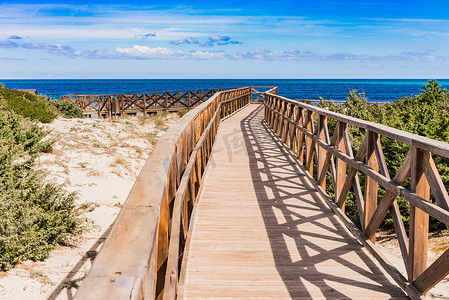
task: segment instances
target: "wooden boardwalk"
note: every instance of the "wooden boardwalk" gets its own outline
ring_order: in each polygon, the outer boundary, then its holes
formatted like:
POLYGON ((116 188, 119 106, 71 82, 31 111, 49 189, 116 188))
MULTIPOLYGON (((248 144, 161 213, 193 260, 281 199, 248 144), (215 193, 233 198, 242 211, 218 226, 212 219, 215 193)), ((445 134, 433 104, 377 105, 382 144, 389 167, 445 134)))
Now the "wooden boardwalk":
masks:
POLYGON ((196 211, 190 244, 186 253, 187 263, 185 267, 184 282, 180 282, 179 294, 186 299, 213 298, 229 298, 320 299, 402 299, 407 298, 350 233, 320 197, 306 175, 276 136, 263 123, 263 105, 250 105, 221 123, 196 211))

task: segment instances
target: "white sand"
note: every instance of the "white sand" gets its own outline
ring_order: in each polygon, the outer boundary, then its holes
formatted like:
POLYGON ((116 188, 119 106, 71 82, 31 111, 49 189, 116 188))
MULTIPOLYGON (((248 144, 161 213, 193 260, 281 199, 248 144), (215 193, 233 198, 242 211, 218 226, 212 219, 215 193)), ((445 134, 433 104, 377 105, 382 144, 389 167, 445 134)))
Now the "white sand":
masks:
POLYGON ((46 127, 52 130, 48 137, 56 140, 51 152, 39 157, 40 167, 48 172, 48 180, 65 185, 66 191, 79 193, 78 204, 88 205, 91 211, 85 215, 94 222, 93 228, 88 232, 73 246, 60 246, 53 250, 44 262, 25 261, 7 272, 0 273, 0 299, 71 299, 80 283, 90 268, 91 260, 102 245, 108 229, 114 221, 144 163, 153 149, 154 144, 170 124, 174 124, 179 118, 177 114, 170 114, 166 117, 152 117, 145 119, 141 117, 128 117, 115 120, 83 119, 58 119, 46 127))
MULTIPOLYGON (((402 257, 398 241, 394 233, 381 232, 378 236, 377 246, 381 247, 382 252, 391 263, 407 278, 406 269, 402 257)), ((444 250, 449 248, 449 234, 448 230, 444 230, 438 233, 431 233, 429 236, 428 266, 436 260, 444 251, 444 250)), ((447 276, 442 280, 427 293, 427 299, 449 299, 449 276, 447 276)))

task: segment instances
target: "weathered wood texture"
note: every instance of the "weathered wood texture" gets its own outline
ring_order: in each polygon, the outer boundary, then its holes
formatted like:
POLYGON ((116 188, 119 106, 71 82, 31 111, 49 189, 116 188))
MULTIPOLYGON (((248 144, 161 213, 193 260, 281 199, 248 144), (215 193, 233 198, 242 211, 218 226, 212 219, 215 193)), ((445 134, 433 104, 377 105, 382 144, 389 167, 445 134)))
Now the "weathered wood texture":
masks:
MULTIPOLYGON (((391 275, 407 292, 411 298, 419 298, 449 273, 449 263, 443 259, 437 259, 431 266, 427 267, 427 242, 429 215, 449 225, 449 196, 436 167, 432 156, 449 157, 449 144, 409 133, 383 125, 349 117, 297 101, 275 95, 265 94, 265 120, 297 157, 300 163, 304 163, 310 175, 316 174, 316 179, 322 191, 326 189, 326 173, 331 173, 336 213, 345 218, 344 212, 345 202, 352 187, 357 203, 362 233, 356 233, 391 275), (376 239, 375 233, 389 211, 392 215, 403 258, 407 272, 408 280, 381 256, 373 245, 376 239), (412 146, 401 167, 392 180, 388 171, 380 140, 381 136, 412 146), (355 126, 366 131, 365 138, 354 158, 347 130, 347 126, 355 126), (408 237, 395 199, 399 196, 408 201, 411 207, 409 236, 408 237), (329 137, 327 123, 330 118, 337 122, 332 138, 329 137), (363 195, 357 172, 364 174, 366 181, 363 195), (296 130, 297 134, 292 136, 279 134, 286 128, 296 130), (386 191, 378 206, 378 185, 386 191), (300 111, 303 118, 292 118, 291 111, 300 111), (403 185, 410 178, 411 190, 406 189, 403 185), (432 191, 436 205, 428 200, 432 191), (314 159, 320 163, 313 164, 314 159)), ((445 259, 449 254, 449 250, 440 256, 445 259)))
MULTIPOLYGON (((263 105, 250 105, 222 122, 216 138, 216 143, 204 181, 202 190, 196 209, 189 248, 186 257, 186 276, 177 299, 201 299, 206 298, 221 299, 230 298, 269 299, 407 299, 405 295, 348 231, 319 195, 307 177, 305 172, 296 162, 294 157, 270 129, 263 124, 263 105)), ((296 133, 294 126, 286 130, 281 135, 290 137, 296 133)))
POLYGON ((95 262, 76 295, 76 299, 152 299, 173 298, 176 293, 180 263, 182 259, 192 211, 203 180, 204 173, 209 160, 221 118, 233 113, 251 102, 251 91, 249 87, 219 92, 204 103, 189 112, 160 139, 138 177, 102 249, 96 258, 95 262))
MULTIPOLYGON (((205 102, 217 92, 232 89, 230 88, 219 88, 215 89, 207 89, 180 91, 173 91, 146 93, 111 95, 65 95, 60 97, 60 100, 70 101, 82 109, 85 116, 90 116, 95 115, 99 117, 106 117, 117 116, 127 114, 141 114, 146 115, 150 113, 159 112, 176 111, 193 108, 205 102)), ((251 102, 263 102, 265 93, 268 89, 275 94, 277 94, 277 88, 260 86, 262 87, 250 87, 251 98, 251 102)))

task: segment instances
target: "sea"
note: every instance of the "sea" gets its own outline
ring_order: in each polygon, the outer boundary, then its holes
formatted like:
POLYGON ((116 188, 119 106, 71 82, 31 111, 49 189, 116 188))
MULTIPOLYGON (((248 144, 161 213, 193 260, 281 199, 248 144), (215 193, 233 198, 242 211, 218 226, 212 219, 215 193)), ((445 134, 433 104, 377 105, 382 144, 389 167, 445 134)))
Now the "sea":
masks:
MULTIPOLYGON (((37 89, 39 93, 56 98, 63 95, 96 94, 123 94, 168 91, 239 87, 252 86, 277 86, 279 95, 292 99, 317 99, 321 98, 335 100, 345 100, 351 90, 356 90, 360 92, 364 92, 369 101, 380 102, 394 101, 400 97, 419 94, 426 83, 427 79, 396 79, 392 80, 382 79, 44 79, 4 79, 0 79, 0 83, 4 84, 6 88, 37 89)), ((449 89, 449 79, 441 79, 437 82, 449 89)))

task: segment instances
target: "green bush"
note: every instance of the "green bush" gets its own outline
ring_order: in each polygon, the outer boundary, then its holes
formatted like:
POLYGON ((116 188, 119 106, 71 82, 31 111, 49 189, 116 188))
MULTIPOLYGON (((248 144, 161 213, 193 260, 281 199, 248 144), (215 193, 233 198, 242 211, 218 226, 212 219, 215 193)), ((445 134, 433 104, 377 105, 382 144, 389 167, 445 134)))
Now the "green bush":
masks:
POLYGON ((58 115, 58 111, 56 107, 49 102, 45 96, 33 95, 29 93, 20 91, 7 89, 0 86, 0 101, 4 102, 5 108, 13 111, 16 113, 25 117, 28 117, 33 120, 38 120, 43 123, 48 123, 53 121, 58 115))
MULTIPOLYGON (((383 104, 368 103, 364 93, 359 93, 355 90, 351 91, 345 104, 338 105, 331 102, 322 100, 318 105, 327 109, 350 116, 382 124, 416 134, 449 143, 449 92, 440 86, 437 81, 429 80, 427 84, 423 86, 421 93, 418 95, 400 98, 396 101, 383 104)), ((410 146, 382 136, 381 141, 389 173, 393 176, 397 172, 409 150, 410 146)), ((449 189, 449 160, 445 158, 434 156, 435 163, 445 185, 449 189)), ((357 151, 365 134, 365 130, 349 125, 349 132, 353 149, 357 151)), ((355 223, 359 224, 358 215, 354 195, 350 193, 346 205, 346 213, 355 223)), ((398 203, 404 220, 407 226, 409 219, 409 203, 398 197, 398 203)), ((383 228, 392 227, 392 218, 388 214, 383 223, 383 228)), ((435 230, 443 227, 441 223, 431 218, 431 229, 435 230)), ((329 119, 329 130, 332 135, 335 127, 335 121, 329 119)), ((379 202, 385 191, 379 187, 379 202)), ((333 194, 331 183, 328 188, 329 193, 333 194)), ((361 176, 362 190, 365 176, 361 176)), ((406 182, 404 186, 408 188, 410 183, 406 182)))
POLYGON ((41 130, 36 124, 8 109, 8 111, 0 102, 0 270, 7 270, 24 259, 41 260, 47 256, 50 250, 60 243, 67 242, 85 229, 86 220, 82 218, 81 212, 75 205, 76 194, 67 194, 59 185, 46 183, 43 172, 35 170, 35 158, 40 152, 49 150, 54 141, 42 139, 49 133, 41 130))
POLYGON ((18 114, 33 120, 37 120, 43 123, 50 123, 59 115, 68 118, 82 118, 83 116, 82 110, 73 103, 68 101, 48 99, 46 96, 40 95, 34 95, 26 92, 8 89, 4 88, 2 84, 0 84, 0 101, 3 102, 5 108, 13 111, 18 114))
POLYGON ((84 116, 82 110, 73 103, 69 101, 63 100, 51 100, 51 104, 55 106, 62 115, 67 118, 83 118, 84 116))

